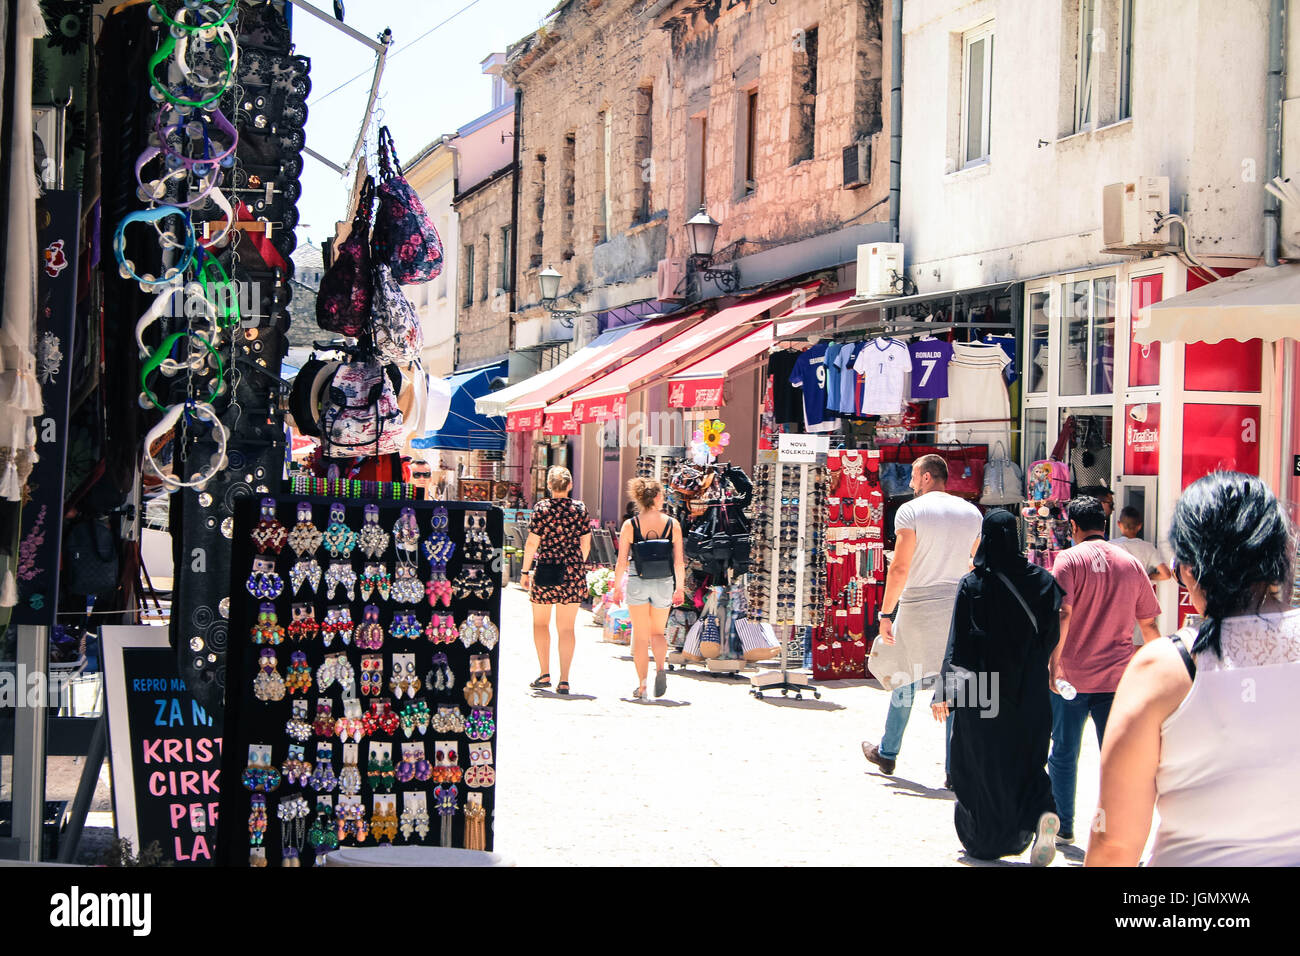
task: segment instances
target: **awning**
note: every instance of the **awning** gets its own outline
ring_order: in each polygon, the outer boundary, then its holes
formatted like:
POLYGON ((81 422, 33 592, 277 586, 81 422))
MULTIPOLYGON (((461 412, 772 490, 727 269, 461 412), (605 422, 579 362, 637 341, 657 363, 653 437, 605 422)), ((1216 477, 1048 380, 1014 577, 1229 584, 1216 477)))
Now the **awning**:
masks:
POLYGON ((457 373, 445 379, 451 391, 450 406, 446 419, 441 427, 411 441, 411 446, 418 449, 471 450, 503 450, 505 446, 505 430, 502 418, 478 414, 475 407, 476 399, 488 394, 492 381, 507 375, 507 364, 503 362, 480 368, 457 373))
POLYGON ((1300 263, 1271 267, 1265 266, 1249 269, 1210 283, 1193 291, 1174 296, 1140 310, 1133 327, 1133 338, 1139 345, 1154 342, 1198 342, 1215 343, 1226 339, 1275 341, 1282 338, 1300 338, 1300 263))
POLYGON ((793 319, 797 312, 778 321, 769 323, 709 356, 682 369, 669 378, 668 404, 675 408, 708 408, 721 407, 724 403, 724 381, 727 376, 751 364, 760 356, 766 354, 775 342, 775 327, 780 326, 782 334, 794 334, 818 322, 821 316, 793 319))
POLYGON ((776 294, 758 297, 732 305, 668 340, 647 353, 571 394, 565 398, 546 407, 545 411, 548 421, 552 416, 561 420, 571 416, 578 425, 625 416, 628 394, 674 371, 684 362, 715 346, 724 346, 743 336, 754 318, 770 309, 783 305, 798 293, 794 289, 776 294))
MULTIPOLYGON (((543 427, 543 411, 549 403, 587 382, 629 357, 641 351, 662 337, 673 334, 700 314, 696 312, 676 318, 653 320, 639 325, 607 331, 553 369, 520 383, 520 387, 527 386, 523 393, 510 401, 506 409, 508 432, 534 431, 543 427)), ((551 431, 547 434, 577 434, 573 432, 551 431)))
POLYGON ((605 332, 555 366, 476 400, 476 407, 480 414, 502 417, 506 416, 509 405, 544 387, 548 382, 576 367, 580 367, 592 358, 596 352, 618 340, 637 327, 630 325, 605 332))

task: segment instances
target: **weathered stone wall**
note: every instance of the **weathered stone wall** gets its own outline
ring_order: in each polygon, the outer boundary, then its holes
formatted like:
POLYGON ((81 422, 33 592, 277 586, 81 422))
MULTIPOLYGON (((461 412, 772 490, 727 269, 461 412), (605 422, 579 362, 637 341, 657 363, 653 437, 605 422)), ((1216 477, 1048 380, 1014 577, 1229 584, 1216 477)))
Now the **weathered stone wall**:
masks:
POLYGON ((454 292, 456 305, 456 369, 468 368, 505 358, 511 347, 509 296, 500 283, 502 258, 509 253, 504 247, 502 230, 511 225, 511 199, 514 186, 514 173, 508 169, 486 184, 457 199, 453 204, 458 216, 459 247, 454 251, 459 263, 458 285, 454 292), (466 266, 465 247, 474 246, 474 263, 472 277, 466 266))

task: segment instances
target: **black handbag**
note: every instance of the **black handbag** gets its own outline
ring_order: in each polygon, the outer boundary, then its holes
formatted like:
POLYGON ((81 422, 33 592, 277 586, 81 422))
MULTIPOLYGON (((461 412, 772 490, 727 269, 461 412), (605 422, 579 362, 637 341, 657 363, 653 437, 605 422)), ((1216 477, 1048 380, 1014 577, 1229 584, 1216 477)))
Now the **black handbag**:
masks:
POLYGON ((117 590, 119 570, 118 554, 112 530, 106 523, 91 518, 69 527, 65 538, 63 572, 67 592, 77 595, 101 595, 117 590))
POLYGON ((642 534, 638 518, 632 518, 634 540, 632 544, 632 555, 638 576, 645 580, 657 580, 675 577, 673 554, 673 529, 676 523, 668 518, 667 535, 663 537, 645 538, 642 534))
POLYGON ((533 584, 545 588, 555 587, 561 585, 565 579, 566 567, 563 563, 537 562, 533 570, 533 584))

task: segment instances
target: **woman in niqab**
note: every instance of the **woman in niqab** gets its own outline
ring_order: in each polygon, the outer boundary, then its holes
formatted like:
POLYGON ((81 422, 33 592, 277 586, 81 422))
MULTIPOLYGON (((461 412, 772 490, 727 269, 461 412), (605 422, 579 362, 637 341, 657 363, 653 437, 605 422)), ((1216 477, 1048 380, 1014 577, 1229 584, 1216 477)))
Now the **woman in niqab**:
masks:
POLYGON ((956 798, 955 824, 958 837, 971 856, 983 860, 1018 855, 1033 843, 1030 863, 1047 866, 1055 855, 1055 836, 1059 826, 1046 765, 1052 727, 1048 659, 1059 638, 1059 611, 1063 594, 1050 572, 1029 563, 1021 553, 1016 517, 1001 509, 986 514, 972 572, 961 581, 934 710, 937 720, 952 714, 951 779, 956 798))

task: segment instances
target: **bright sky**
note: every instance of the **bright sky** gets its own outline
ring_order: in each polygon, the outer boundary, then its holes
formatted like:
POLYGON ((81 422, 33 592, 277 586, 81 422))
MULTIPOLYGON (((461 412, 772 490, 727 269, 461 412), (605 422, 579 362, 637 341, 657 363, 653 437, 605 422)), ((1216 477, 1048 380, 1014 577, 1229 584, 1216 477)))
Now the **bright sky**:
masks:
MULTIPOLYGON (((394 31, 380 90, 379 115, 392 132, 399 158, 405 163, 436 137, 453 131, 490 110, 492 78, 481 74, 481 61, 534 31, 559 0, 345 0, 345 23, 373 39, 387 26, 394 31)), ((346 165, 363 119, 375 58, 374 51, 309 14, 295 8, 293 34, 297 52, 310 58, 312 91, 308 100, 307 144, 337 164, 346 165)), ((313 158, 304 155, 298 241, 319 243, 333 233, 334 223, 345 215, 348 181, 313 158)), ((332 0, 310 0, 316 7, 332 14, 332 0)), ((372 145, 379 123, 372 124, 368 138, 372 145)))

